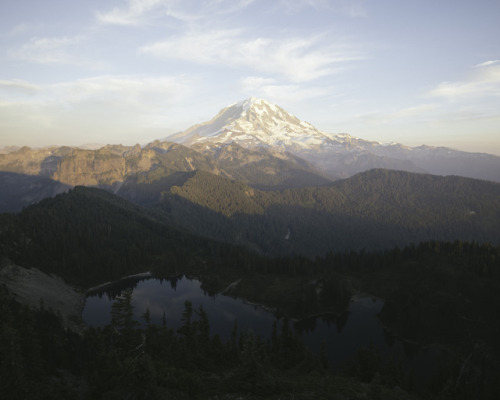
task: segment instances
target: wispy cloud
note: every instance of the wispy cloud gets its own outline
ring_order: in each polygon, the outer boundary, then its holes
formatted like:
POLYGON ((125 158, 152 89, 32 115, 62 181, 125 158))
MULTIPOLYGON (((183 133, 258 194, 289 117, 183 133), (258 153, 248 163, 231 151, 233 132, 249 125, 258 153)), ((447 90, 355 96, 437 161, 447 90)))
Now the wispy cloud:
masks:
POLYGON ((331 9, 333 6, 332 2, 328 0, 279 0, 279 7, 287 12, 296 12, 301 10, 305 8, 324 9, 331 9))
POLYGON ((410 118, 414 118, 426 115, 431 111, 438 109, 438 104, 434 103, 426 103, 428 104, 423 104, 402 109, 388 115, 387 117, 390 121, 394 120, 410 118))
POLYGON ((162 6, 165 6, 167 2, 163 0, 128 0, 126 6, 122 7, 116 7, 109 11, 105 12, 99 12, 95 15, 99 23, 105 24, 130 26, 131 25, 137 25, 144 23, 149 13, 156 11, 162 6))
POLYGON ((0 80, 0 93, 4 92, 3 100, 10 104, 36 105, 53 109, 82 109, 100 107, 104 117, 108 109, 121 110, 125 113, 131 110, 138 115, 142 114, 161 113, 164 107, 180 102, 192 93, 197 84, 195 79, 182 76, 145 77, 139 76, 116 76, 103 76, 39 85, 25 81, 13 80, 0 80))
POLYGON ((24 93, 34 93, 38 92, 43 89, 38 85, 22 80, 12 79, 14 80, 0 80, 0 90, 17 91, 24 93))
POLYGON ((68 52, 69 48, 79 43, 81 39, 77 37, 70 38, 68 37, 58 37, 54 38, 32 38, 18 49, 11 51, 11 56, 17 59, 34 63, 46 64, 65 63, 74 64, 75 60, 68 52))
POLYGON ((50 86, 49 89, 55 96, 55 98, 62 99, 67 103, 79 103, 87 101, 106 101, 132 104, 136 106, 141 110, 153 107, 156 109, 177 100, 185 94, 191 92, 190 88, 194 86, 193 78, 189 78, 182 76, 147 77, 135 76, 103 76, 58 83, 50 86))
POLYGON ((9 32, 2 34, 0 34, 0 37, 4 36, 5 37, 13 38, 17 36, 23 35, 30 31, 33 27, 25 23, 20 23, 12 28, 9 32))
POLYGON ((298 13, 305 9, 310 8, 321 11, 322 10, 328 10, 354 18, 367 17, 368 14, 365 6, 363 0, 280 0, 279 5, 279 9, 283 10, 288 13, 298 13))
POLYGON ((408 120, 414 121, 423 119, 427 120, 432 118, 433 112, 439 109, 439 104, 435 103, 428 103, 415 106, 404 108, 391 112, 385 112, 387 113, 380 112, 357 116, 359 118, 368 124, 373 125, 383 125, 397 122, 408 123, 408 120))
POLYGON ((235 13, 244 9, 256 0, 213 0, 207 1, 185 0, 128 0, 125 5, 121 7, 117 7, 105 12, 98 12, 96 15, 97 21, 102 24, 120 25, 127 26, 139 26, 152 23, 154 21, 163 18, 170 18, 189 23, 193 23, 202 19, 210 19, 217 15, 225 15, 235 13))
POLYGON ((500 60, 482 62, 475 67, 468 77, 461 81, 451 82, 442 82, 435 88, 429 92, 430 96, 440 97, 452 100, 455 99, 490 96, 500 96, 500 60))
POLYGON ((343 12, 351 17, 356 18, 364 18, 368 17, 368 13, 366 8, 363 3, 364 2, 358 1, 347 1, 343 0, 342 3, 341 8, 342 12, 343 12))
POLYGON ((307 38, 297 37, 277 39, 265 37, 245 38, 242 31, 238 29, 214 30, 208 32, 194 31, 145 46, 140 49, 141 53, 148 54, 161 59, 178 59, 197 63, 230 67, 243 67, 262 72, 277 74, 285 77, 293 82, 304 82, 334 73, 343 68, 346 62, 363 59, 363 55, 345 43, 326 43, 320 35, 307 38))
POLYGON ((251 91, 249 92, 260 90, 263 88, 271 86, 275 86, 277 82, 275 79, 256 76, 248 76, 240 80, 241 87, 243 91, 251 91))
POLYGON ((87 38, 83 36, 62 36, 60 37, 36 37, 29 39, 26 43, 15 49, 11 49, 8 54, 10 58, 36 64, 50 65, 59 64, 64 64, 77 66, 81 66, 93 69, 104 69, 106 64, 101 61, 96 61, 83 55, 82 49, 85 47, 87 38))
POLYGON ((141 47, 139 52, 163 59, 177 59, 196 62, 203 64, 224 64, 228 62, 235 63, 231 59, 236 58, 235 48, 238 43, 238 37, 241 31, 237 29, 215 30, 207 32, 191 32, 162 41, 141 47))
POLYGON ((240 79, 240 89, 244 94, 246 96, 254 96, 261 97, 280 104, 287 104, 300 101, 301 103, 310 99, 327 96, 331 91, 331 87, 319 86, 305 86, 298 84, 284 84, 274 79, 254 76, 251 76, 240 79))
POLYGON ((500 62, 500 60, 490 60, 476 65, 475 67, 479 67, 479 68, 483 67, 487 67, 492 65, 499 64, 500 62))

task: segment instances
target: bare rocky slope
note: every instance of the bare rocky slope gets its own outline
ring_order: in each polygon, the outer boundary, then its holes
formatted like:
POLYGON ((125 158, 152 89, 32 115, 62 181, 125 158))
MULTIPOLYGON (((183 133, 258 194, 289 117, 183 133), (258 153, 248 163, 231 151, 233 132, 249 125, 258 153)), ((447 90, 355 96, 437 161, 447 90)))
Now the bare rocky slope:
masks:
POLYGON ((77 290, 63 281, 60 277, 47 274, 35 268, 26 268, 19 266, 7 259, 3 258, 0 262, 0 283, 6 286, 9 291, 14 297, 19 302, 33 308, 43 307, 47 309, 51 309, 62 317, 63 326, 77 331, 82 328, 81 315, 85 300, 85 294, 81 291, 77 290))

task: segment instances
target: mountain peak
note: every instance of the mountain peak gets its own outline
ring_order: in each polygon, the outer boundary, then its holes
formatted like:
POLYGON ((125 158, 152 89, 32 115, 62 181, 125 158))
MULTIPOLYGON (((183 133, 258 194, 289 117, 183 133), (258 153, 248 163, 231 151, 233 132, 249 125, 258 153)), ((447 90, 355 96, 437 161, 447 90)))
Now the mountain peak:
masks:
POLYGON ((248 148, 263 146, 277 146, 283 149, 296 148, 305 148, 311 145, 318 145, 328 140, 328 136, 308 123, 300 120, 280 107, 263 99, 251 97, 222 109, 212 120, 194 126, 183 132, 170 137, 167 139, 189 145, 207 142, 220 145, 234 142, 248 148))
POLYGON ((264 103, 271 104, 264 100, 265 99, 257 98, 253 96, 234 104, 240 107, 245 111, 257 104, 262 104, 264 103))
POLYGON ((282 109, 278 106, 272 103, 261 98, 249 97, 249 98, 233 104, 225 108, 224 110, 229 109, 233 109, 237 112, 241 111, 240 116, 244 117, 249 110, 253 110, 258 115, 262 115, 266 109, 268 113, 271 112, 276 112, 280 110, 288 114, 282 109))

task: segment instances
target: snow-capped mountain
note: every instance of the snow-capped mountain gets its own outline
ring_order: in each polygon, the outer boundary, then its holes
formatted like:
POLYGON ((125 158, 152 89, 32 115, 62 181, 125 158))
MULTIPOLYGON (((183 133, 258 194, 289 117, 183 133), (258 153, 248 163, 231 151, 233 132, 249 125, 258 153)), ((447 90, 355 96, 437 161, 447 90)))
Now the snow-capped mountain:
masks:
POLYGON ((410 147, 397 143, 385 144, 353 137, 347 134, 331 134, 319 130, 309 123, 303 121, 276 105, 253 97, 224 108, 211 120, 194 126, 183 132, 171 136, 166 139, 177 142, 206 153, 217 151, 230 144, 237 144, 248 149, 264 148, 291 154, 305 159, 321 171, 334 178, 351 176, 356 173, 374 168, 383 168, 403 170, 413 172, 425 172, 441 175, 458 175, 489 180, 500 181, 500 157, 486 154, 470 153, 441 147, 437 148, 428 146, 410 147))
MULTIPOLYGON (((367 158, 372 159, 373 155, 357 154, 363 151, 359 144, 369 145, 371 143, 352 138, 348 135, 330 135, 317 129, 309 123, 301 120, 278 106, 262 99, 251 98, 231 105, 223 109, 210 121, 194 126, 183 132, 172 136, 166 139, 180 143, 206 153, 217 152, 222 148, 232 144, 236 144, 247 149, 271 149, 275 152, 289 153, 309 161, 321 171, 326 172, 331 176, 336 178, 348 176, 365 169, 373 167, 395 167, 403 170, 401 165, 390 165, 386 162, 375 163, 370 159, 368 167, 352 168, 353 156, 357 161, 359 155, 362 163, 367 164, 367 158)), ((418 170, 406 165, 403 169, 418 170)))
POLYGON ((301 120, 287 112, 280 107, 264 100, 253 97, 229 106, 223 109, 210 121, 194 126, 183 132, 167 138, 189 146, 201 143, 221 144, 236 143, 244 147, 249 148, 260 146, 276 147, 284 149, 307 149, 331 141, 330 137, 310 124, 301 120))

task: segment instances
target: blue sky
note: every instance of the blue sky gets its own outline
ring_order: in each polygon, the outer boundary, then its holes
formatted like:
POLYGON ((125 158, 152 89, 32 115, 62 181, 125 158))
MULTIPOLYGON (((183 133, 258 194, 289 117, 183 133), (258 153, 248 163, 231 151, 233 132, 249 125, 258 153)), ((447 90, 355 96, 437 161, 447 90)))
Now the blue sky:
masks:
POLYGON ((88 143, 143 144, 182 130, 211 118, 223 107, 252 96, 274 102, 298 117, 329 133, 348 133, 355 137, 386 142, 394 141, 413 146, 424 144, 500 154, 500 0, 156 0, 3 0, 0 4, 0 147, 11 145, 78 145, 88 143))

